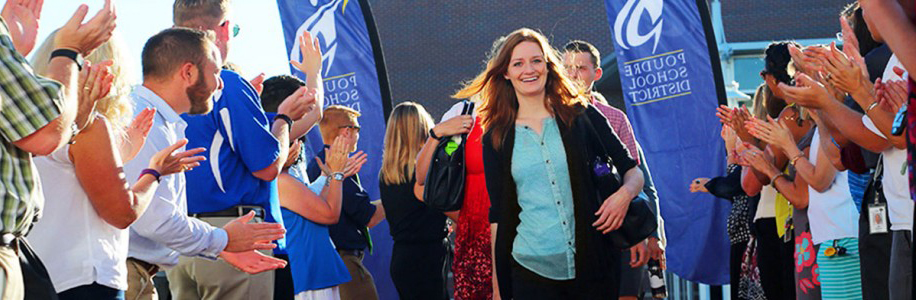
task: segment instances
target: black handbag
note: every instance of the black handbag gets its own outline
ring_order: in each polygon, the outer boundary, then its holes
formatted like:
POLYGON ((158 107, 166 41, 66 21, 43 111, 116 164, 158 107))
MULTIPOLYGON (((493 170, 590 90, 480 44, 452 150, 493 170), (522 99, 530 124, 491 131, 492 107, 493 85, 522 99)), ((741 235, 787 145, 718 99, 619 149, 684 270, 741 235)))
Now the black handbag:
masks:
MULTIPOLYGON (((467 134, 462 134, 459 141, 455 142, 453 137, 443 137, 435 150, 428 170, 423 192, 424 202, 433 209, 446 212, 460 210, 463 202, 465 177, 465 157, 464 152, 467 134)), ((474 110, 474 103, 465 99, 462 115, 470 115, 474 110)))
MULTIPOLYGON (((594 155, 589 164, 589 172, 596 190, 597 207, 600 207, 602 203, 622 186, 622 179, 615 167, 612 159, 601 140, 606 137, 599 136, 590 120, 587 112, 581 116, 590 134, 588 146, 594 155)), ((648 205, 648 201, 639 197, 635 197, 630 204, 621 227, 606 234, 612 245, 620 249, 628 249, 649 237, 658 227, 656 217, 648 205)))

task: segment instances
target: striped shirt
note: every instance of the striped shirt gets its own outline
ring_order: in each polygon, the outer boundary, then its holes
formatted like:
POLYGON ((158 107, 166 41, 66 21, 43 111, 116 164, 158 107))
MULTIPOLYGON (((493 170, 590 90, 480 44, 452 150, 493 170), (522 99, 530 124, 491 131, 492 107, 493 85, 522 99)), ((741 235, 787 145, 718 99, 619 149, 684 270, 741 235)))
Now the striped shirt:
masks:
POLYGON ((37 172, 32 162, 32 154, 16 147, 13 143, 32 134, 59 116, 63 103, 62 85, 55 81, 35 75, 25 59, 15 49, 5 21, 0 20, 0 76, 0 150, 0 233, 13 233, 19 235, 24 235, 32 222, 36 220, 39 215, 43 200, 37 172))

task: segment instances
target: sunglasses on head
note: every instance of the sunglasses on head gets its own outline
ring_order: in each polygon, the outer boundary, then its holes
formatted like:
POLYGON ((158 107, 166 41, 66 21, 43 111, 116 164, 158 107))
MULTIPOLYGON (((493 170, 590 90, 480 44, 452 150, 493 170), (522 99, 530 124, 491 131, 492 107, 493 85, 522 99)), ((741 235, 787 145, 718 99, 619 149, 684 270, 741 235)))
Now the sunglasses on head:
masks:
MULTIPOLYGON (((233 24, 231 31, 232 37, 237 37, 239 34, 240 30, 240 26, 237 24, 233 24)), ((224 28, 228 26, 230 22, 229 21, 228 19, 221 24, 219 26, 224 28)))

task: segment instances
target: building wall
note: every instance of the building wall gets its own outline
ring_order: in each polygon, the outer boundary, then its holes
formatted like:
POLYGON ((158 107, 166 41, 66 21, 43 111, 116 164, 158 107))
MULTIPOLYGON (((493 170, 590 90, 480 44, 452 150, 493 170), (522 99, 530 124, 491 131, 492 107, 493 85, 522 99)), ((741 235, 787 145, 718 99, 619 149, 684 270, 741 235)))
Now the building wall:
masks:
POLYGON ((603 53, 612 53, 611 36, 603 0, 487 1, 478 0, 460 1, 444 1, 440 0, 420 1, 388 1, 370 0, 385 56, 394 105, 409 100, 423 104, 436 120, 455 102, 449 96, 460 88, 462 82, 469 80, 483 70, 484 62, 494 40, 518 28, 527 27, 538 30, 546 35, 554 47, 561 47, 571 39, 581 39, 591 42, 603 53))

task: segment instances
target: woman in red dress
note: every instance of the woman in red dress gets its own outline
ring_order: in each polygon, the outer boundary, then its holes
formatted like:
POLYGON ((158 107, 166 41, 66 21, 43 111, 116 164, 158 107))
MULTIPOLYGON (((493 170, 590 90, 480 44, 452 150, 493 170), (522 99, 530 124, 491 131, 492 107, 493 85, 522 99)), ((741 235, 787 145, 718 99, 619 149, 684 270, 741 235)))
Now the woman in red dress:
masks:
POLYGON ((452 219, 457 221, 454 259, 452 266, 455 293, 454 299, 471 299, 476 300, 493 298, 492 266, 490 242, 490 226, 488 218, 490 203, 487 192, 482 155, 482 144, 481 139, 483 131, 478 120, 474 116, 460 115, 464 104, 458 103, 443 116, 443 121, 431 130, 431 136, 418 157, 417 168, 417 185, 415 189, 418 199, 422 199, 423 185, 433 151, 441 139, 454 135, 468 133, 465 149, 465 163, 466 173, 464 197, 461 210, 445 213, 452 219))

